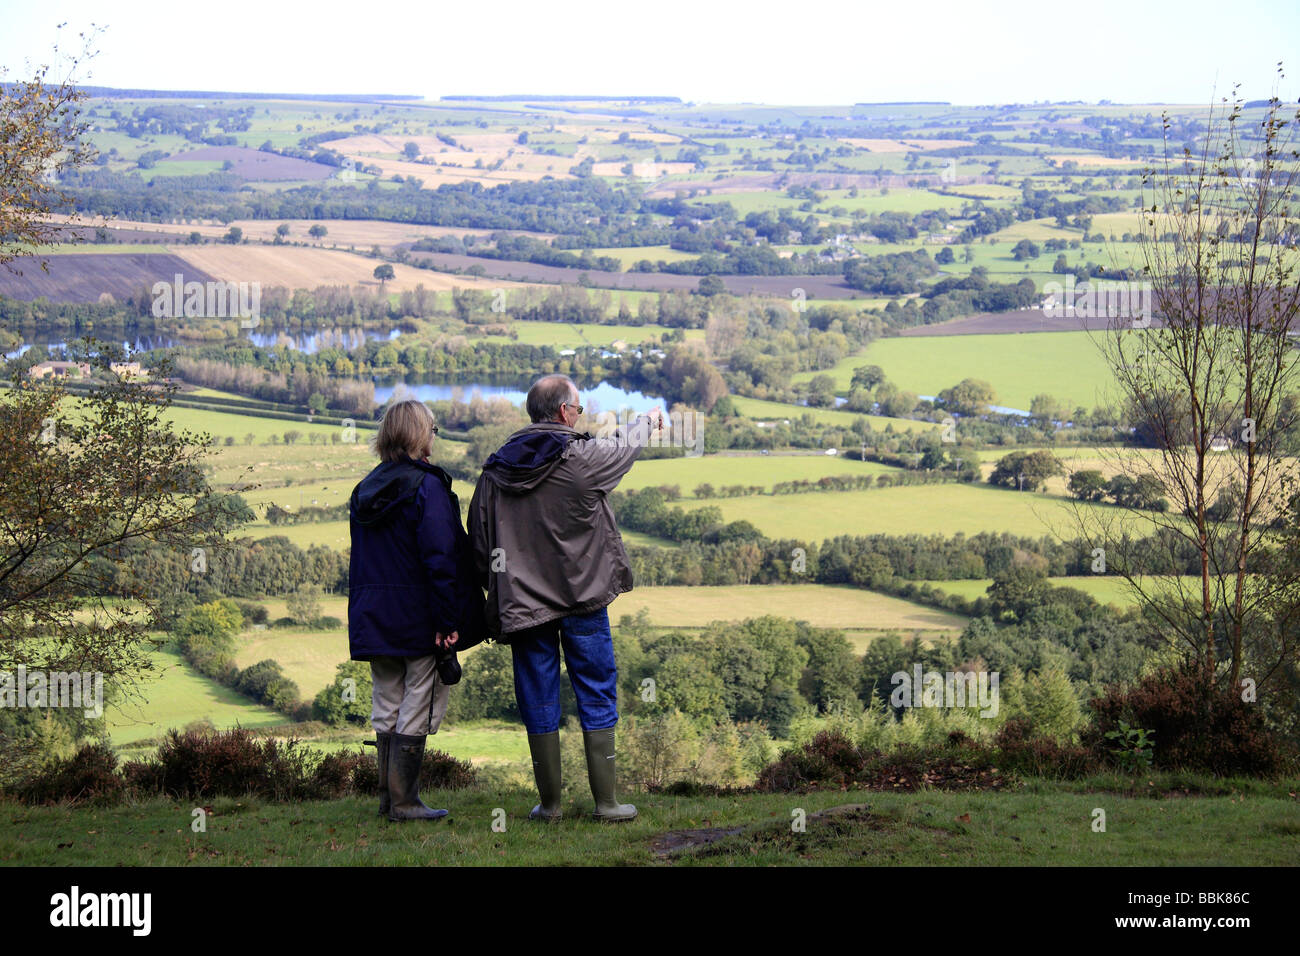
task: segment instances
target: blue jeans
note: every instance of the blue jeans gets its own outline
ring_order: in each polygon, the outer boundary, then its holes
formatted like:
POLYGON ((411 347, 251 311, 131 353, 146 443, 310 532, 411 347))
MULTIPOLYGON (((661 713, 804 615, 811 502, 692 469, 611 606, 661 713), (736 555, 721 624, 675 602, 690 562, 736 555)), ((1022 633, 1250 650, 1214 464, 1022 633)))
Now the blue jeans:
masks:
POLYGON ((545 734, 558 731, 561 717, 559 644, 563 644, 565 663, 576 698, 581 726, 586 732, 609 728, 617 724, 617 672, 607 611, 603 608, 590 614, 571 615, 511 635, 516 700, 528 734, 545 734))

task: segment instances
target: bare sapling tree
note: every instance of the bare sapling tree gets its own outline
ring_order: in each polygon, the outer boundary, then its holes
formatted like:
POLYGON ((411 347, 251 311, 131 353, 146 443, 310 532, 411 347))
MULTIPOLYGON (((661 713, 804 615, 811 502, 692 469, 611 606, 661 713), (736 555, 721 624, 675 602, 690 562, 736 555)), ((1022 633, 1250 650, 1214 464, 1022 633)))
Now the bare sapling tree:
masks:
POLYGON ((1171 142, 1172 121, 1166 113, 1164 158, 1143 176, 1140 285, 1101 337, 1103 352, 1114 373, 1118 399, 1146 452, 1112 455, 1114 470, 1168 498, 1168 511, 1151 508, 1155 494, 1138 495, 1118 521, 1114 509, 1080 509, 1090 542, 1106 549, 1107 571, 1124 577, 1148 620, 1183 656, 1231 687, 1265 685, 1294 668, 1296 643, 1278 631, 1293 628, 1282 609, 1300 606, 1300 566, 1273 559, 1297 531, 1286 519, 1294 493, 1294 458, 1287 455, 1297 421, 1295 323, 1300 310, 1300 276, 1297 272, 1296 174, 1300 159, 1294 136, 1299 117, 1275 95, 1264 104, 1246 104, 1235 91, 1209 108, 1202 135, 1187 143, 1171 142))

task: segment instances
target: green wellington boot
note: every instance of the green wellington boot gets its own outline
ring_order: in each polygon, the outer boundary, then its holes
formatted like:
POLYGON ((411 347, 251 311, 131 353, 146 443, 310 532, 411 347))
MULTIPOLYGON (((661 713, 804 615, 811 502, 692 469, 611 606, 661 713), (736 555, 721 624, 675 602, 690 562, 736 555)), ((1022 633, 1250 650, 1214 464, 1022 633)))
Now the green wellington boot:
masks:
POLYGON ((602 822, 623 822, 635 819, 637 815, 636 806, 629 804, 619 804, 615 797, 615 728, 592 731, 584 731, 584 744, 590 785, 596 806, 593 816, 602 822))
POLYGON ((390 793, 388 781, 389 752, 391 732, 376 732, 376 739, 375 744, 377 751, 379 794, 380 801, 379 814, 384 816, 388 815, 390 807, 390 793))
POLYGON ((541 801, 529 814, 529 819, 556 822, 562 820, 561 800, 562 792, 561 755, 559 735, 558 731, 545 734, 527 735, 538 790, 541 801))
POLYGON ((424 754, 427 736, 391 734, 388 774, 390 797, 389 820, 395 822, 410 820, 436 820, 448 816, 448 810, 428 808, 419 798, 419 772, 424 754))

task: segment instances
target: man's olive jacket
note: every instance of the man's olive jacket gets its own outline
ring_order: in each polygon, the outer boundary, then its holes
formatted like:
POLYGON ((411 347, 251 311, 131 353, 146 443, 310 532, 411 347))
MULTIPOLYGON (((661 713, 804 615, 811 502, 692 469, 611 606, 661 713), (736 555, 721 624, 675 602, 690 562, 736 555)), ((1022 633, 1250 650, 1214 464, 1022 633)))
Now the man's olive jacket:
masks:
POLYGON ((568 615, 588 613, 609 605, 619 594, 633 589, 632 574, 607 496, 630 469, 650 436, 651 420, 644 415, 609 438, 596 438, 557 422, 534 423, 515 433, 486 462, 471 501, 467 520, 479 581, 487 589, 487 628, 494 637, 508 644, 510 634, 568 615))

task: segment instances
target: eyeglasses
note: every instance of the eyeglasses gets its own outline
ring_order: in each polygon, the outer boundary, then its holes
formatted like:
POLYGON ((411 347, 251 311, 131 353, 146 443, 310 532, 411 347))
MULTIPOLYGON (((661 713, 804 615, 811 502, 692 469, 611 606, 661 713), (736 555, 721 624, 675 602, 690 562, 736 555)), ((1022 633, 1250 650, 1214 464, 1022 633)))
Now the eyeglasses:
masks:
POLYGON ((577 414, 580 415, 584 412, 584 406, 580 404, 570 403, 562 403, 562 406, 566 406, 576 410, 577 414))
POLYGON ((435 424, 431 426, 431 433, 436 437, 439 433, 439 427, 435 424))

